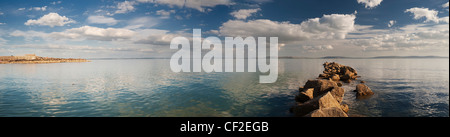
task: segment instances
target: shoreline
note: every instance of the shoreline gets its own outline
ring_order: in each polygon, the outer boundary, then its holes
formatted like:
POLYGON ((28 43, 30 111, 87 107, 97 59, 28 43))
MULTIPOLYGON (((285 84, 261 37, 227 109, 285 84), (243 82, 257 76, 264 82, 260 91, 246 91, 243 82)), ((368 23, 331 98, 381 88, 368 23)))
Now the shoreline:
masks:
POLYGON ((85 59, 65 58, 61 58, 43 57, 37 56, 33 54, 27 54, 29 55, 21 56, 0 56, 0 64, 40 64, 59 63, 63 63, 82 62, 90 62, 92 61, 85 59))
POLYGON ((81 60, 69 60, 53 61, 49 60, 51 61, 11 61, 13 62, 0 61, 0 64, 43 64, 60 63, 75 63, 80 62, 78 63, 85 62, 92 62, 89 60, 79 59, 81 60))

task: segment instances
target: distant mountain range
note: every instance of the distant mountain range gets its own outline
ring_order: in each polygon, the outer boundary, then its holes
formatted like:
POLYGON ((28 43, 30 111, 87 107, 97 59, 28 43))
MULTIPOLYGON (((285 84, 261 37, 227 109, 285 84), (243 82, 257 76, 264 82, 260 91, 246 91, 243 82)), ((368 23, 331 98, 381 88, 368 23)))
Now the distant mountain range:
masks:
POLYGON ((450 57, 435 56, 380 56, 376 57, 372 57, 375 58, 448 58, 450 57))

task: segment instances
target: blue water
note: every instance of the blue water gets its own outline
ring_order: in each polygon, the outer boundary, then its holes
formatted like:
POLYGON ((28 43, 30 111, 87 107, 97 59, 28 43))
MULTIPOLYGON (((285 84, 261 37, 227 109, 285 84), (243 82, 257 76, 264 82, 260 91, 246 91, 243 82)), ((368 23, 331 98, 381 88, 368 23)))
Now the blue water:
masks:
POLYGON ((271 84, 259 84, 259 73, 173 73, 170 69, 169 60, 163 59, 131 59, 129 60, 95 60, 85 63, 31 64, 0 64, 0 116, 15 116, 58 117, 73 116, 77 117, 92 116, 127 116, 140 117, 189 116, 222 116, 279 117, 292 116, 288 109, 294 104, 294 97, 298 90, 307 80, 316 78, 323 70, 322 64, 326 61, 333 61, 354 67, 360 76, 375 93, 371 98, 363 100, 356 100, 353 90, 358 82, 343 85, 346 90, 344 101, 350 108, 349 114, 354 114, 379 117, 449 117, 449 59, 333 59, 329 60, 321 59, 280 59, 278 82, 271 84))

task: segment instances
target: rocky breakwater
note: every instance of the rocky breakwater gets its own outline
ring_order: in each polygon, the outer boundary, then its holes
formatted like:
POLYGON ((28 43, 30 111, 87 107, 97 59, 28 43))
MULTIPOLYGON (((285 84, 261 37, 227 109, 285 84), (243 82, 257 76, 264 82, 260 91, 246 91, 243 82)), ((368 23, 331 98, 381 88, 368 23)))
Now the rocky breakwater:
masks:
MULTIPOLYGON (((347 104, 342 104, 343 100, 345 89, 340 86, 344 85, 340 82, 342 81, 348 83, 358 78, 356 70, 351 67, 338 64, 334 62, 330 63, 327 62, 323 64, 324 68, 323 74, 320 74, 318 78, 313 80, 308 80, 304 86, 299 88, 299 94, 295 97, 296 103, 291 109, 295 116, 316 117, 348 117, 348 112, 349 108, 347 104)), ((371 95, 374 93, 367 86, 363 84, 359 84, 356 89, 356 97, 366 97, 371 95)))
POLYGON ((319 77, 321 79, 329 79, 335 81, 342 81, 348 83, 349 83, 353 80, 355 80, 360 76, 357 76, 357 71, 351 67, 342 65, 334 62, 327 62, 323 64, 324 68, 323 74, 320 74, 319 77))

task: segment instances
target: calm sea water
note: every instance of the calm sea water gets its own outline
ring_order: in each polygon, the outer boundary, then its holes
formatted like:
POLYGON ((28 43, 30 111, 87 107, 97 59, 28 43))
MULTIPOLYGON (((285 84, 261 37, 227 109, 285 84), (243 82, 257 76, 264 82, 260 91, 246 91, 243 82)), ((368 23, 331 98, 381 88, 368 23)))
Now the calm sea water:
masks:
POLYGON ((92 116, 148 116, 152 117, 171 116, 275 116, 293 116, 288 110, 294 103, 294 97, 298 90, 307 80, 316 78, 323 70, 322 64, 326 61, 333 61, 354 67, 360 76, 375 93, 370 99, 360 100, 355 99, 355 93, 350 91, 356 87, 357 82, 344 85, 346 90, 344 101, 350 108, 349 113, 368 116, 409 117, 449 117, 449 59, 333 59, 329 60, 321 59, 280 59, 278 82, 271 84, 259 84, 259 73, 173 73, 170 69, 169 60, 163 59, 134 59, 132 60, 96 60, 86 63, 34 64, 0 64, 0 116, 73 116, 77 117, 92 116))

